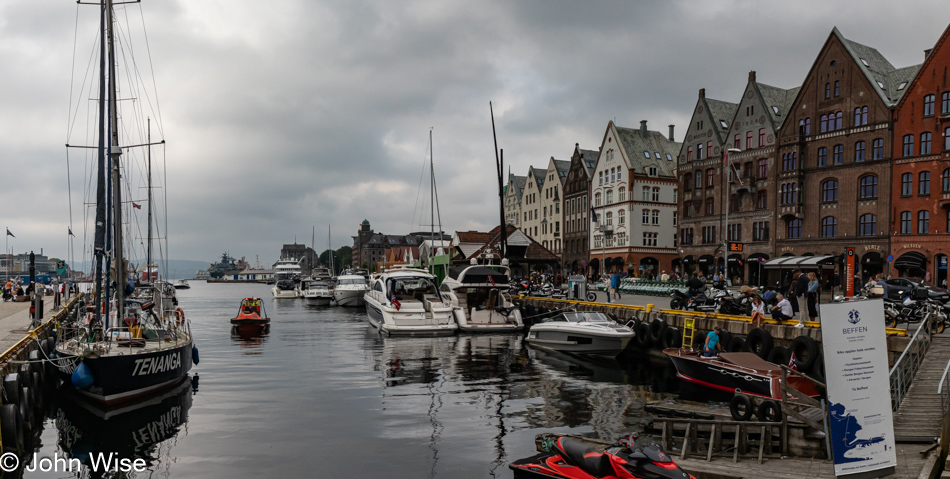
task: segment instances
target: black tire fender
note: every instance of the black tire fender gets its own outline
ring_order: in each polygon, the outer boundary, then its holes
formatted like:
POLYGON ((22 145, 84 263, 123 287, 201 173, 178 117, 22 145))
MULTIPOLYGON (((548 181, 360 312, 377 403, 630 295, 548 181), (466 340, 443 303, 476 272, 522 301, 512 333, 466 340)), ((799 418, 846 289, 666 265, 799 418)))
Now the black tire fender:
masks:
POLYGON ((762 359, 766 359, 774 345, 774 341, 770 333, 761 328, 755 328, 748 333, 746 340, 746 344, 750 352, 754 353, 762 359))
POLYGON ((651 341, 656 344, 661 344, 662 338, 663 333, 667 326, 665 321, 659 319, 655 319, 649 323, 649 330, 651 341))
POLYGON ((759 420, 763 422, 781 422, 782 418, 782 413, 781 404, 778 402, 770 399, 762 402, 757 409, 756 415, 759 420))
POLYGON ((787 366, 789 361, 789 351, 787 347, 781 346, 775 346, 770 351, 766 360, 771 363, 778 365, 783 365, 787 366))
POLYGON ((817 343, 812 337, 802 335, 796 338, 792 341, 789 347, 790 353, 795 355, 795 365, 798 370, 806 373, 811 371, 818 358, 819 349, 817 343))
POLYGON ((731 352, 741 352, 745 350, 746 342, 744 338, 738 336, 734 336, 729 342, 726 351, 731 352))
POLYGON ((752 399, 748 395, 742 394, 737 394, 730 400, 730 412, 733 418, 737 421, 748 421, 752 416, 754 411, 752 399))
POLYGON ((650 324, 644 322, 638 323, 635 328, 635 337, 637 344, 641 347, 649 347, 652 343, 652 339, 650 336, 650 324))
POLYGON ((18 404, 20 399, 20 383, 17 372, 6 375, 3 380, 2 388, 3 390, 3 404, 18 404))
MULTIPOLYGON (((723 351, 728 351, 728 346, 731 342, 733 337, 731 333, 725 330, 721 330, 719 334, 721 347, 723 351)), ((705 344, 705 338, 704 336, 702 344, 705 344)))
POLYGON ((672 327, 668 327, 663 330, 661 341, 662 348, 676 348, 680 347, 681 343, 681 334, 678 328, 672 327))

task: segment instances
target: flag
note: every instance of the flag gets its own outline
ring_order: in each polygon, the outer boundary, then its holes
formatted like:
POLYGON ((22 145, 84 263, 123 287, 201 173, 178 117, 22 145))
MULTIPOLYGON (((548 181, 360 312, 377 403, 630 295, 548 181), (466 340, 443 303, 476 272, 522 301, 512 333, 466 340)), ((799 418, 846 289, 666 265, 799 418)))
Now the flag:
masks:
POLYGON ((489 274, 488 277, 488 281, 492 286, 496 286, 495 280, 493 278, 491 274, 489 274))
POLYGON ((68 227, 68 236, 72 236, 75 237, 75 236, 71 230, 72 229, 68 227))
POLYGON ((395 307, 398 312, 401 308, 401 304, 397 298, 394 292, 390 291, 389 293, 389 297, 391 304, 395 307))
POLYGON ((798 369, 795 363, 795 355, 793 351, 790 356, 788 367, 793 370, 797 371, 798 369))
POLYGON ((141 209, 142 206, 139 204, 132 202, 132 206, 137 209, 141 209))
POLYGON ((8 227, 6 230, 6 235, 9 236, 14 237, 15 239, 15 237, 10 231, 8 227))
POLYGON ((597 222, 597 215, 595 211, 593 206, 591 206, 591 221, 593 222, 597 222))

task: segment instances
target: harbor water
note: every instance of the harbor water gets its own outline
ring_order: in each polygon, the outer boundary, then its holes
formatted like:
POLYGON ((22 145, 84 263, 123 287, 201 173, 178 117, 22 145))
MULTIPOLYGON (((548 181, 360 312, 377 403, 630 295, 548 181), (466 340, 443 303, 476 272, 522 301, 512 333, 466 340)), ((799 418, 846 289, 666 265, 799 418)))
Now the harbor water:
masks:
MULTIPOLYGON (((91 453, 115 453, 121 457, 145 459, 150 477, 272 477, 276 473, 290 477, 512 477, 506 465, 513 460, 535 454, 534 435, 541 432, 577 433, 612 440, 624 432, 639 430, 651 419, 642 409, 647 402, 679 398, 698 401, 721 400, 720 395, 690 386, 675 378, 675 371, 667 359, 645 354, 623 356, 622 360, 591 360, 527 348, 522 335, 460 335, 437 338, 383 338, 367 323, 364 309, 307 306, 302 299, 272 300, 269 286, 256 284, 209 284, 193 280, 191 289, 178 291, 181 306, 189 317, 202 361, 191 370, 195 381, 131 411, 95 412, 69 398, 56 396, 48 408, 37 457, 84 457, 91 453), (257 336, 232 332, 228 320, 236 314, 241 297, 262 297, 271 321, 270 331, 257 336)), ((76 474, 37 471, 25 473, 25 477, 70 477, 76 474)))

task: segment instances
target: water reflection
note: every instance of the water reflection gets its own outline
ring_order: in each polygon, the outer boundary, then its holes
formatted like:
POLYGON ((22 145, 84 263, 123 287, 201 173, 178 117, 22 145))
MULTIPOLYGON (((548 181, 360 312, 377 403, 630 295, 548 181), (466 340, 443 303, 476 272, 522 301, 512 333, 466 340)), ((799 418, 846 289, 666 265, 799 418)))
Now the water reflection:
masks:
POLYGON ((193 387, 190 377, 170 391, 133 406, 116 409, 103 409, 77 396, 71 395, 64 397, 55 410, 55 425, 58 432, 58 446, 68 457, 78 459, 84 466, 83 477, 104 477, 109 474, 105 471, 96 471, 91 467, 90 458, 99 453, 107 455, 113 453, 118 458, 143 459, 149 468, 155 470, 162 464, 173 460, 169 447, 162 447, 162 443, 174 438, 182 426, 187 423, 189 410, 192 404, 193 387))
POLYGON ((248 355, 261 355, 263 352, 263 345, 267 340, 270 330, 270 325, 259 326, 255 325, 240 325, 231 327, 231 338, 232 342, 237 344, 242 348, 247 350, 241 354, 248 355))

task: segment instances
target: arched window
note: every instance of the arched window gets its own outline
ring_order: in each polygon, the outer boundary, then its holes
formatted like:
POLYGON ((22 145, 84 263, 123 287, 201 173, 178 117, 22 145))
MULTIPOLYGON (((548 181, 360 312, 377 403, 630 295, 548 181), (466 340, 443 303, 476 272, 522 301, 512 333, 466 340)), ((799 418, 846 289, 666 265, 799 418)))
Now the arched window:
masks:
POLYGON ((913 156, 914 152, 914 134, 903 135, 903 151, 902 149, 903 156, 913 156))
POLYGON ((838 165, 843 164, 843 145, 837 144, 839 145, 834 145, 833 150, 833 164, 838 165))
POLYGON ((821 219, 821 237, 835 237, 837 234, 837 219, 832 216, 828 216, 821 219))
POLYGON ((872 214, 865 214, 859 217, 859 235, 864 236, 876 235, 876 216, 872 214))
POLYGON ((706 170, 706 187, 713 187, 715 183, 715 169, 711 168, 710 168, 706 170))
POLYGON ((595 193, 594 197, 595 203, 595 207, 597 207, 601 206, 601 193, 597 192, 599 193, 595 193))
POLYGON ((613 202, 613 191, 607 188, 606 193, 606 204, 612 204, 613 202))
POLYGON ((826 83, 825 88, 825 99, 827 99, 831 97, 831 88, 830 83, 826 83))
POLYGON ((884 142, 882 138, 878 138, 873 140, 872 145, 872 152, 871 159, 875 160, 884 158, 884 142))
POLYGON ((843 125, 843 112, 839 111, 835 113, 835 130, 839 130, 842 129, 843 125))
POLYGON ((942 193, 946 193, 950 192, 950 168, 946 168, 943 172, 941 176, 942 182, 942 193))
POLYGON ((877 192, 878 180, 875 175, 866 175, 860 179, 859 199, 873 199, 877 198, 877 192))
POLYGON ((909 211, 904 211, 900 213, 900 234, 912 234, 912 213, 909 211))
POLYGON ((819 125, 820 132, 826 132, 828 129, 828 115, 821 115, 819 125))
POLYGON ((625 210, 621 208, 618 212, 618 224, 621 225, 625 224, 625 210))
POLYGON ((626 195, 626 191, 625 187, 620 187, 618 190, 618 200, 622 202, 625 201, 626 195))
POLYGON ((802 220, 796 218, 788 221, 787 224, 787 238, 793 239, 801 237, 801 228, 802 220))
POLYGON ((918 213, 918 229, 917 234, 927 234, 929 230, 929 211, 925 210, 920 210, 918 213))
POLYGON ((912 195, 913 184, 912 173, 905 173, 901 175, 901 196, 908 196, 912 195))
POLYGON ((606 224, 608 225, 612 225, 612 219, 613 215, 612 212, 608 211, 605 216, 606 216, 606 224))
POLYGON ((825 181, 821 183, 821 202, 836 202, 838 199, 838 181, 834 179, 830 179, 825 181))

